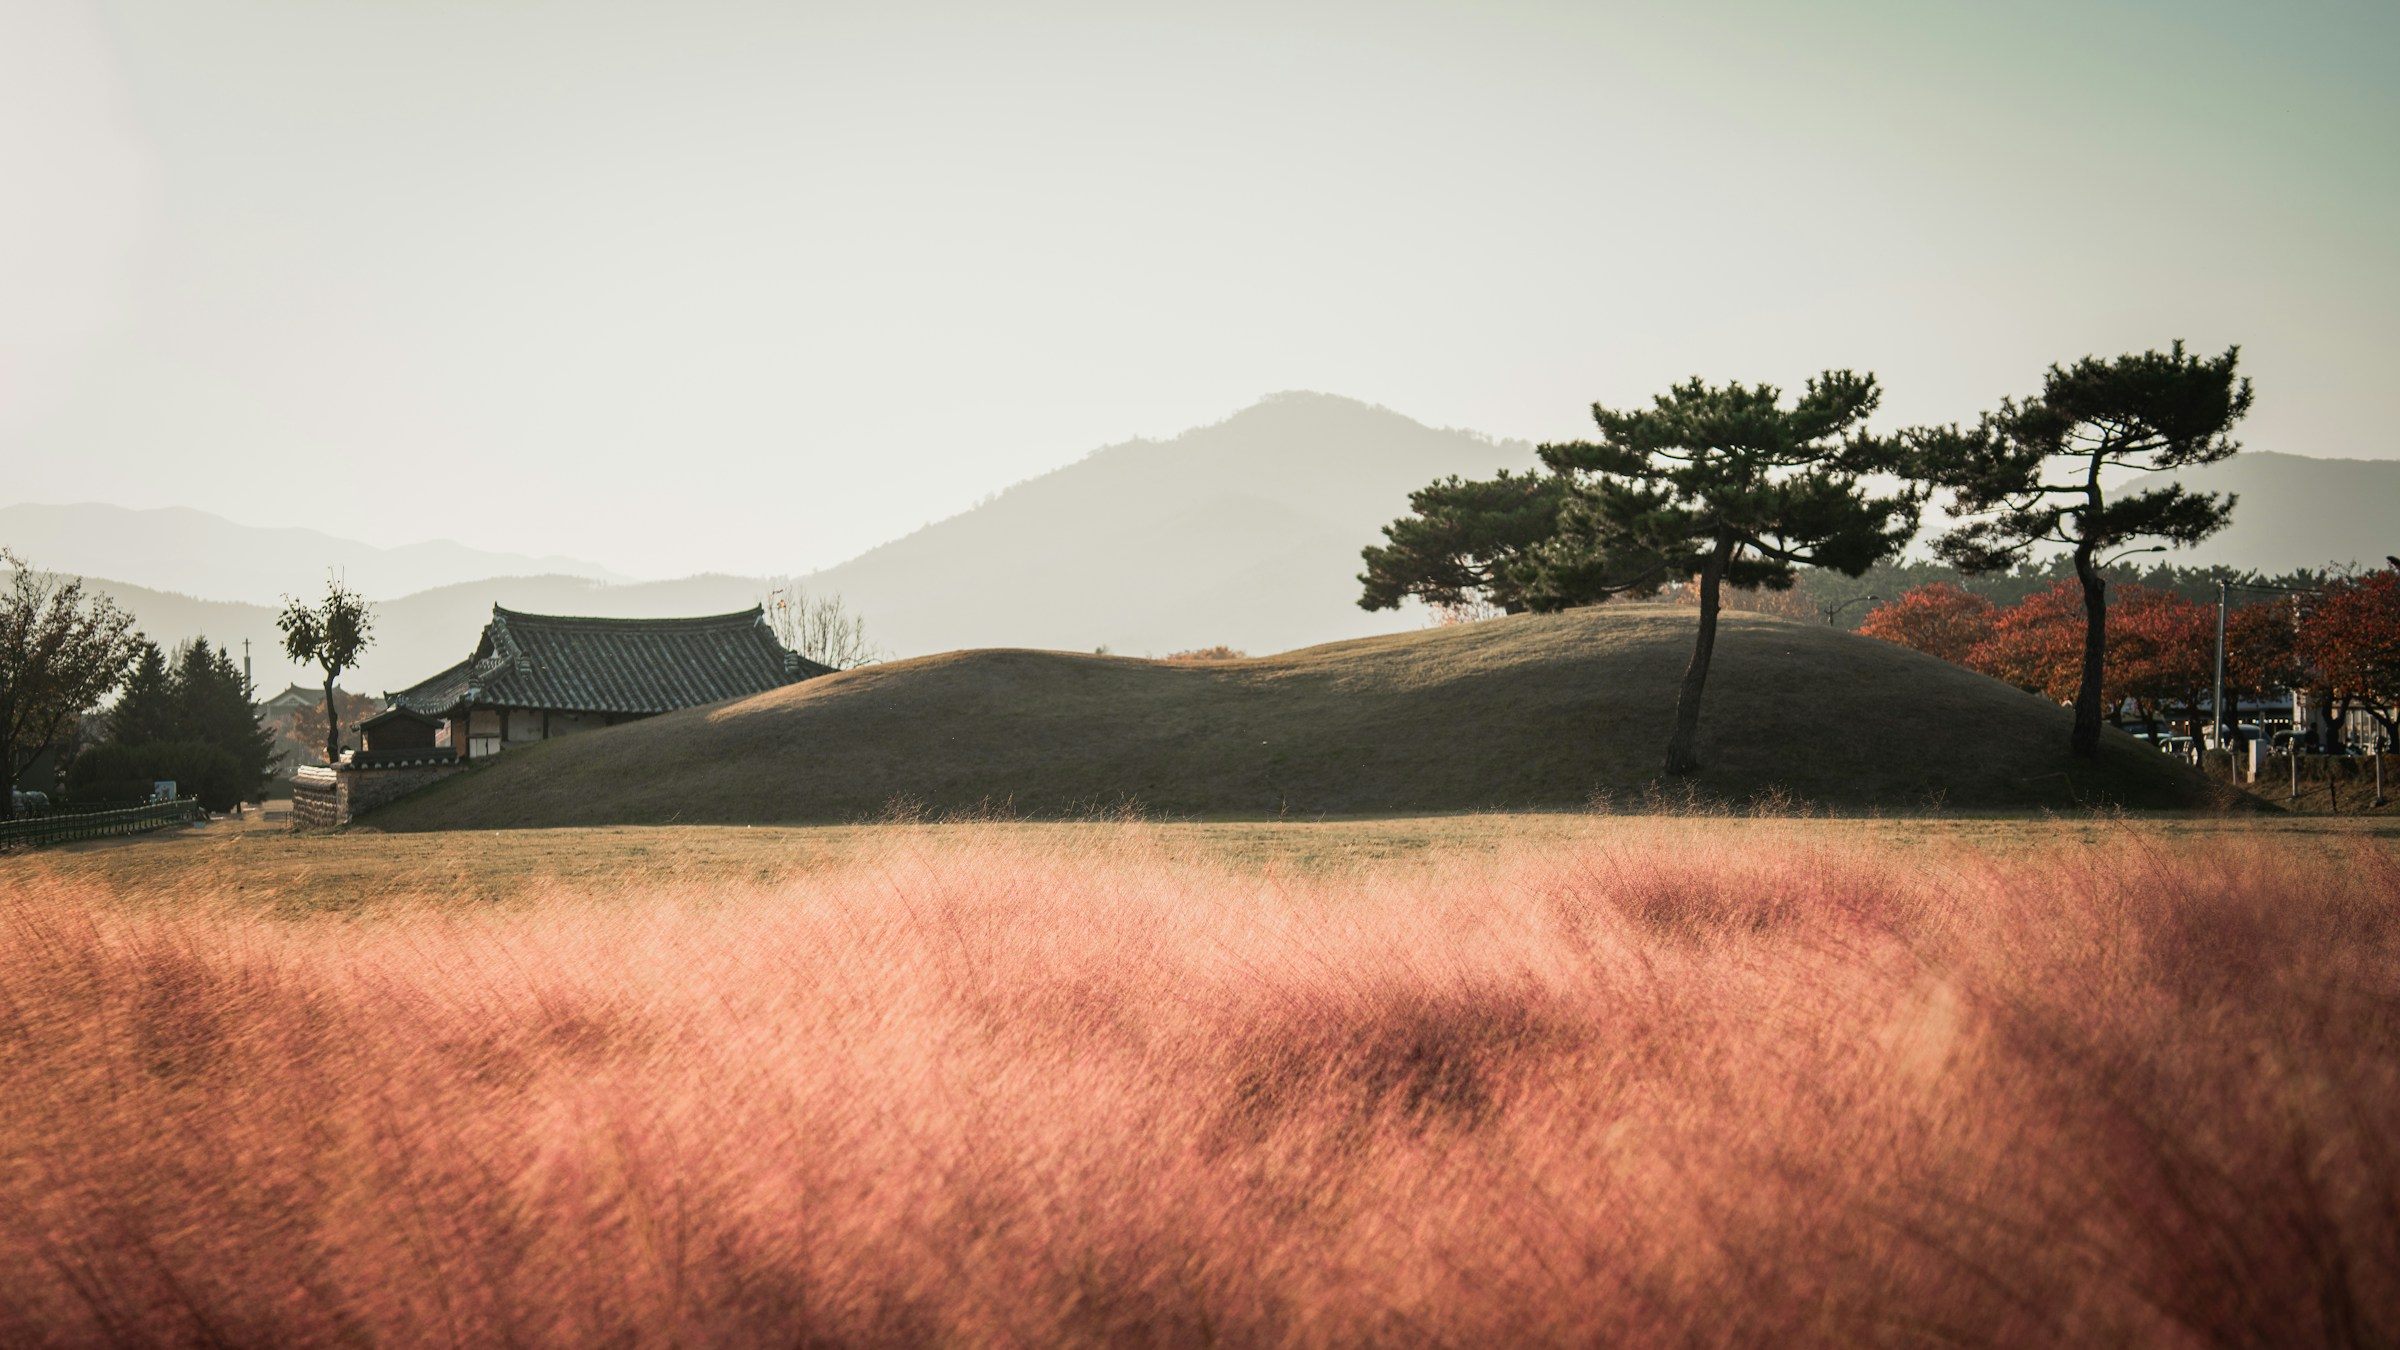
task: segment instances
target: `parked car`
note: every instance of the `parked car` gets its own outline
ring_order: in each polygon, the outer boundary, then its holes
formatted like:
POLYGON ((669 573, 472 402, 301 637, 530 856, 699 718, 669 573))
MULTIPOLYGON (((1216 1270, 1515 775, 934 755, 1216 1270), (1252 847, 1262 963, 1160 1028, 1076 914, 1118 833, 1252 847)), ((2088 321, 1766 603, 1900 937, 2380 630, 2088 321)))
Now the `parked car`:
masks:
POLYGON ((36 790, 24 790, 11 788, 13 814, 18 817, 48 813, 52 808, 52 801, 46 793, 36 790))
POLYGON ((2226 733, 2225 742, 2236 749, 2253 741, 2265 739, 2263 728, 2256 724, 2240 723, 2221 728, 2210 726, 2206 734, 2210 749, 2221 748, 2219 740, 2220 731, 2226 733))

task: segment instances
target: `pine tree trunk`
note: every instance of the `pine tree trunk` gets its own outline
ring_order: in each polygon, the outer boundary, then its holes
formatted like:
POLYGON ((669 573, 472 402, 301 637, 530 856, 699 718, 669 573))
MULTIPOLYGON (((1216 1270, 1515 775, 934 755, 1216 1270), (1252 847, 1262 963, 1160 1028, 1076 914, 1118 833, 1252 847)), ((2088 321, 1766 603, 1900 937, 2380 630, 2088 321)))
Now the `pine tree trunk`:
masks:
POLYGON ((1731 534, 1720 532, 1714 549, 1704 566, 1701 579, 1700 620, 1694 651, 1680 687, 1673 730, 1666 752, 1664 772, 1670 776, 1685 775, 1699 768, 1694 751, 1702 697, 1712 657, 1720 606, 1722 576, 1735 546, 1731 534))
POLYGON ((2080 683, 2075 707, 2071 749, 2074 756, 2089 758, 2098 754, 2103 714, 2103 683, 2106 640, 2106 584, 2093 563, 2090 546, 2080 546, 2074 553, 2074 566, 2082 588, 2086 614, 2085 636, 2080 683))
POLYGON ((325 705, 328 724, 326 755, 328 765, 339 764, 340 732, 335 695, 335 673, 328 672, 324 685, 325 705))

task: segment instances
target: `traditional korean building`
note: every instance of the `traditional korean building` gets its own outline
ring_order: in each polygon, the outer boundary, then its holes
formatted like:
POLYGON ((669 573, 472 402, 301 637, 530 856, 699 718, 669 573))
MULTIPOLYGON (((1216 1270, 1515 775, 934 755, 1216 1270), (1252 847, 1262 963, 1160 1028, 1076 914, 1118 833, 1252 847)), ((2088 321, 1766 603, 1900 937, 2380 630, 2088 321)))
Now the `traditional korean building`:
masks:
POLYGON ((507 748, 684 708, 754 694, 831 671, 782 647, 759 608, 714 616, 664 619, 617 619, 527 614, 495 607, 473 653, 459 664, 387 697, 393 708, 434 720, 433 741, 468 761, 503 753, 507 748))
POLYGON ((262 721, 270 721, 295 713, 323 706, 323 691, 319 688, 292 683, 285 691, 256 703, 256 711, 262 721))

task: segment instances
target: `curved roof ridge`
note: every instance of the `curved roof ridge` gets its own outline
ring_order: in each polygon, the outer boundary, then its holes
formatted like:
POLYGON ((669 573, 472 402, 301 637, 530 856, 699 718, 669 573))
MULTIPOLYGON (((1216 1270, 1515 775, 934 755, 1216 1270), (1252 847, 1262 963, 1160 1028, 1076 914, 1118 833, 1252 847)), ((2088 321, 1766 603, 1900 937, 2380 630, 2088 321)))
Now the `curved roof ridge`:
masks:
POLYGON ((476 657, 471 656, 398 691, 386 690, 386 702, 393 706, 405 706, 424 711, 434 711, 450 706, 469 690, 474 680, 476 657))
POLYGON ((658 628, 666 626, 699 627, 754 622, 763 616, 763 605, 755 604, 747 609, 710 615, 645 618, 613 616, 544 614, 513 610, 494 604, 493 611, 495 619, 544 623, 658 628))

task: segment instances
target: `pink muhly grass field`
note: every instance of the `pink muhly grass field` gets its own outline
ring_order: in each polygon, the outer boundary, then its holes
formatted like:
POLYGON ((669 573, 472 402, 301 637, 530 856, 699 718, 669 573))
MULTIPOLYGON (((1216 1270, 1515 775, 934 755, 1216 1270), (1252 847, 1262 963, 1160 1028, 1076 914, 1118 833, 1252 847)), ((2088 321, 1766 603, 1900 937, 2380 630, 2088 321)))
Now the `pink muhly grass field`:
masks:
POLYGON ((1631 824, 1440 863, 1329 875, 1244 871, 1178 854, 1137 828, 1112 843, 1047 846, 998 833, 898 837, 855 860, 768 886, 690 883, 478 909, 438 900, 298 919, 35 879, 0 899, 0 1343, 1554 1343, 1558 1342, 2387 1343, 2400 1336, 2400 859, 2372 841, 2166 843, 2130 829, 2047 854, 1845 841, 1765 823, 1631 824))

